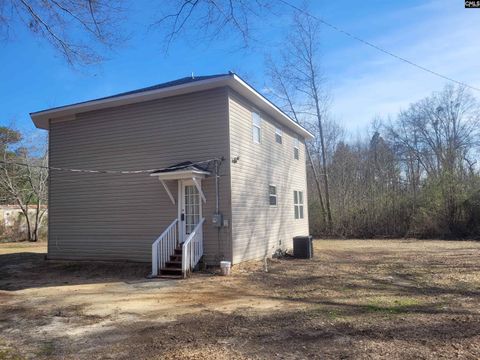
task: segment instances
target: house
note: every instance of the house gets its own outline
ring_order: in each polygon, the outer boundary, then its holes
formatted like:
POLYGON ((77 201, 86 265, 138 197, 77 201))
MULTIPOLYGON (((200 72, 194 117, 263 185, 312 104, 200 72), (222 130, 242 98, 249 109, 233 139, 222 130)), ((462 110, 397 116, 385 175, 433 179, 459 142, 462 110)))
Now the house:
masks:
POLYGON ((49 130, 49 226, 48 259, 116 260, 152 262, 152 273, 156 275, 160 268, 163 274, 186 274, 196 266, 202 256, 206 264, 218 264, 222 259, 234 263, 271 256, 277 249, 291 248, 293 236, 308 234, 305 140, 313 136, 233 72, 221 75, 189 77, 142 89, 94 100, 32 113, 31 117, 37 128, 49 130))
MULTIPOLYGON (((0 204, 0 238, 6 238, 18 240, 25 239, 28 232, 28 226, 24 212, 19 205, 12 205, 0 204)), ((35 224, 35 218, 37 211, 36 205, 27 205, 27 213, 31 224, 35 224)), ((39 232, 43 235, 47 229, 46 230, 46 225, 43 217, 39 224, 39 232)), ((39 210, 43 213, 44 212, 48 215, 48 211, 45 205, 41 205, 39 210)))

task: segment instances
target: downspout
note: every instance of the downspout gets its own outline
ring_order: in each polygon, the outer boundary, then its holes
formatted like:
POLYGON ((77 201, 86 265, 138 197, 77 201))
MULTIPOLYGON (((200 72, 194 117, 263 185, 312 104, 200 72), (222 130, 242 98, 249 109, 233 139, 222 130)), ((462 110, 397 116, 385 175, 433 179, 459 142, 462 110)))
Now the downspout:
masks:
POLYGON ((215 186, 216 198, 215 213, 218 214, 219 212, 219 185, 218 180, 219 176, 218 171, 218 160, 215 160, 215 186))
MULTIPOLYGON (((215 192, 216 196, 215 203, 215 214, 218 215, 219 213, 219 178, 218 163, 218 159, 216 159, 215 162, 215 192)), ((223 260, 220 258, 221 250, 221 241, 220 236, 221 226, 217 227, 217 256, 219 260, 223 260)))

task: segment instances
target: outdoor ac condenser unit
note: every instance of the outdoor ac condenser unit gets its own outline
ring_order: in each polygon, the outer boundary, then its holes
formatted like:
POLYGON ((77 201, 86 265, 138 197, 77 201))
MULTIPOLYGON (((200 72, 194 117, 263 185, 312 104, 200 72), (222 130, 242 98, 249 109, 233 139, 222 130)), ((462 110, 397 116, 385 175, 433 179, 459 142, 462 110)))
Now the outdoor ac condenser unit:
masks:
POLYGON ((313 257, 313 249, 312 236, 297 236, 293 238, 293 249, 294 257, 299 258, 305 259, 309 259, 313 257))

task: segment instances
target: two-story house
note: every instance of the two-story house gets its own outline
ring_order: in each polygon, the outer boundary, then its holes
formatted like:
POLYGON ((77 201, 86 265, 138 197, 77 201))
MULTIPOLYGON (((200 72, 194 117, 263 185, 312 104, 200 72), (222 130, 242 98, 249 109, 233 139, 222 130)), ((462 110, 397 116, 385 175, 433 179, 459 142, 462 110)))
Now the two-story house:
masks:
POLYGON ((186 275, 203 258, 207 264, 218 264, 220 260, 228 260, 233 263, 270 256, 279 248, 291 248, 293 236, 308 234, 305 140, 313 138, 311 134, 234 73, 209 76, 189 77, 142 89, 103 98, 31 113, 31 117, 36 126, 49 131, 49 218, 48 259, 152 261, 152 273, 186 275))

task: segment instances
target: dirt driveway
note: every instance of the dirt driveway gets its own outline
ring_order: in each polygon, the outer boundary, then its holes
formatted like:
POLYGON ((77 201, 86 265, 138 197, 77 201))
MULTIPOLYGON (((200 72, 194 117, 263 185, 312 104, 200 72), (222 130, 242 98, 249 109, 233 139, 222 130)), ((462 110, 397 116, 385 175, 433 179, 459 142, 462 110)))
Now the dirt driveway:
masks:
POLYGON ((341 240, 317 240, 315 244, 315 258, 311 260, 282 259, 269 261, 268 272, 264 272, 261 263, 251 263, 235 267, 231 278, 200 273, 187 280, 177 281, 145 280, 148 265, 80 262, 50 262, 44 260, 45 246, 26 244, 0 244, 0 359, 21 359, 25 358, 72 359, 173 359, 278 358, 282 359, 327 358, 393 359, 450 358, 480 359, 480 242, 341 240))

